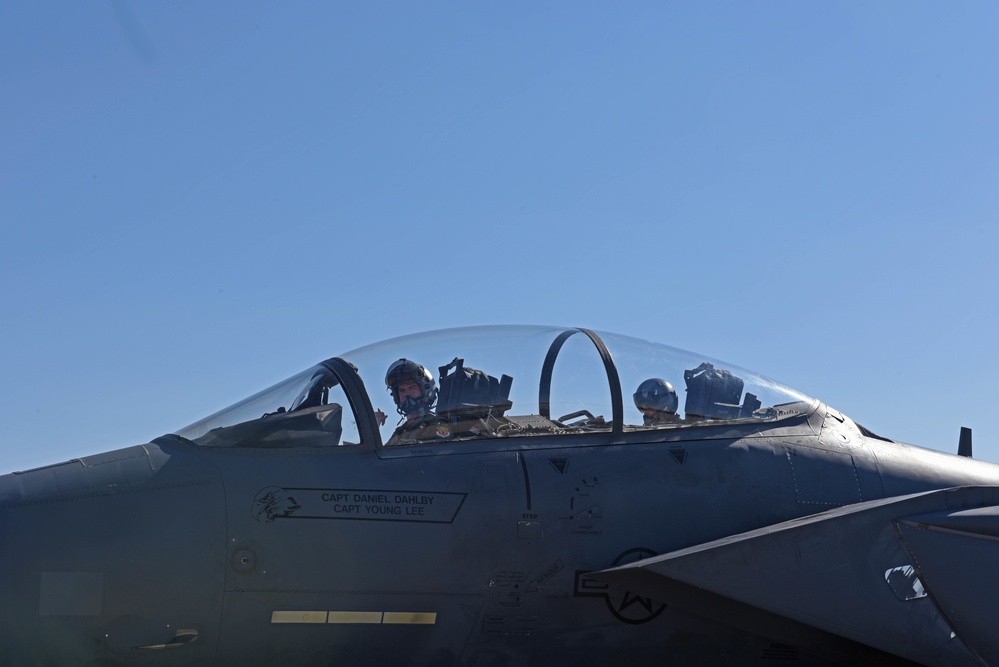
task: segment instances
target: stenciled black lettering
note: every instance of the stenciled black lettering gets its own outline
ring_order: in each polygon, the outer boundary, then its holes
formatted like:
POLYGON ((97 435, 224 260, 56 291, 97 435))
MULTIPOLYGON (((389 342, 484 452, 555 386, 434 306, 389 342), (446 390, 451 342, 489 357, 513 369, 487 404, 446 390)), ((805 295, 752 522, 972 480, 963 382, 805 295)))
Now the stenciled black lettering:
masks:
POLYGON ((360 505, 353 504, 347 505, 338 504, 333 506, 334 512, 339 513, 357 513, 360 509, 360 505))
POLYGON ((401 507, 394 505, 366 505, 365 508, 369 514, 376 515, 400 515, 402 511, 401 507))
POLYGON ((397 494, 393 497, 395 502, 401 504, 432 504, 435 497, 428 495, 409 495, 397 494))
POLYGON ((386 494, 363 493, 354 493, 354 502, 367 503, 389 503, 388 498, 386 494))

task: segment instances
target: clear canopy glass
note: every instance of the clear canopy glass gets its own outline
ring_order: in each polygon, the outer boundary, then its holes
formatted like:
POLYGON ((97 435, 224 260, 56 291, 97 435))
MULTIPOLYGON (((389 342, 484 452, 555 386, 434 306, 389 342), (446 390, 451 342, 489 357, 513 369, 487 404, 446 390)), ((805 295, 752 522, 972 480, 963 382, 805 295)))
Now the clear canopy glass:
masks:
POLYGON ((386 370, 399 359, 411 360, 428 371, 438 395, 430 413, 436 421, 428 441, 570 435, 582 433, 620 433, 644 430, 696 428, 726 422, 773 422, 806 412, 814 403, 813 399, 755 373, 733 365, 657 343, 609 333, 552 326, 484 326, 433 331, 390 339, 342 354, 176 432, 205 446, 296 446, 361 444, 363 433, 379 432, 381 443, 393 443, 393 433, 407 423, 386 383, 386 370))

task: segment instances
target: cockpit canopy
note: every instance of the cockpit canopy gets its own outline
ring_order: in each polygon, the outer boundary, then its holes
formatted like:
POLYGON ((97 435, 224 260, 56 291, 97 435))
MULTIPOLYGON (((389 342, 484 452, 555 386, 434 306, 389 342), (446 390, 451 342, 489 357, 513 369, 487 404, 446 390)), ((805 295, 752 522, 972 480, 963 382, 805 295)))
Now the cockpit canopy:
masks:
POLYGON ((181 436, 204 446, 274 447, 407 444, 596 433, 620 434, 634 431, 699 428, 706 425, 774 422, 807 412, 814 403, 813 399, 749 371, 699 355, 649 341, 584 329, 537 326, 491 326, 441 330, 394 338, 332 358, 177 432, 181 436), (386 381, 386 370, 401 359, 413 361, 429 370, 438 394, 424 430, 413 430, 408 439, 399 437, 411 424, 397 407, 386 381), (664 409, 643 411, 650 386, 664 409), (671 401, 670 386, 677 397, 671 401))

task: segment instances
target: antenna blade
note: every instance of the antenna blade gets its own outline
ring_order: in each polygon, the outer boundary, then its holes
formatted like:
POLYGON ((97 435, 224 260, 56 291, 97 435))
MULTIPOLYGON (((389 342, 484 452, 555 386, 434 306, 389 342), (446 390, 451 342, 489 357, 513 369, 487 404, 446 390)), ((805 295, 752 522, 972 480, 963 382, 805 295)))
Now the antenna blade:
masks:
POLYGON ((967 427, 961 427, 960 434, 958 455, 970 458, 972 457, 972 430, 967 427))

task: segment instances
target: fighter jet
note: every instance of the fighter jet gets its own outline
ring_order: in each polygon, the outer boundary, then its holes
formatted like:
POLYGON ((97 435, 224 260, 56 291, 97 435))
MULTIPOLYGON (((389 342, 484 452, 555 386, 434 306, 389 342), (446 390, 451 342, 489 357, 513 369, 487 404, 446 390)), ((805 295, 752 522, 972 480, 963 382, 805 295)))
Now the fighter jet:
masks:
POLYGON ((660 344, 581 328, 509 326, 454 329, 404 336, 335 356, 213 415, 145 444, 0 477, 0 665, 449 665, 457 666, 730 664, 999 664, 999 639, 990 624, 996 616, 999 522, 999 466, 971 459, 970 432, 955 456, 878 436, 833 408, 746 369, 660 344))

